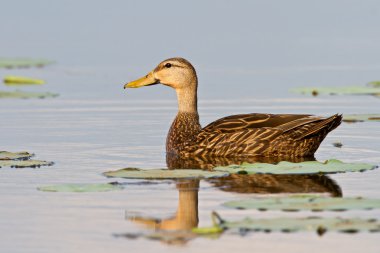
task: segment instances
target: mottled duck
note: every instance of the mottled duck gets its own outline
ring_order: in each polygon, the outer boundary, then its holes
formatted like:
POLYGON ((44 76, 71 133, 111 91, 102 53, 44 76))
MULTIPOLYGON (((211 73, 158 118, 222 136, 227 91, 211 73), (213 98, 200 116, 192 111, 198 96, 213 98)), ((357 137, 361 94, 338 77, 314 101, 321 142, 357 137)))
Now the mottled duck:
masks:
POLYGON ((202 128, 199 122, 199 117, 197 109, 197 91, 198 81, 195 69, 190 62, 182 58, 170 58, 160 63, 156 68, 140 79, 125 84, 124 88, 136 88, 160 83, 175 89, 178 101, 178 112, 170 128, 166 142, 166 153, 184 157, 206 156, 213 157, 250 157, 254 156, 275 157, 303 157, 312 156, 328 133, 341 124, 342 116, 337 114, 327 118, 309 115, 287 114, 265 114, 253 113, 228 116, 217 120, 202 128))

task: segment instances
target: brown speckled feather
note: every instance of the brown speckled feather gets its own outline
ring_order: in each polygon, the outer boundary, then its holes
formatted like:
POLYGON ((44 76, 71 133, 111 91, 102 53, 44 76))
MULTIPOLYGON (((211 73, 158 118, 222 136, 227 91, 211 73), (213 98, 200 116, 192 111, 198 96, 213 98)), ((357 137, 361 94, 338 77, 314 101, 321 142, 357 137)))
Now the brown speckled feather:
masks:
POLYGON ((224 157, 255 156, 259 155, 264 156, 308 156, 313 155, 326 135, 340 124, 341 120, 341 116, 337 115, 327 118, 305 115, 300 115, 282 114, 278 115, 268 114, 246 114, 229 116, 218 120, 208 125, 202 129, 198 128, 199 124, 191 129, 192 123, 197 122, 197 115, 184 115, 182 114, 178 116, 173 124, 168 136, 168 140, 167 151, 176 153, 182 156, 220 156, 224 157))

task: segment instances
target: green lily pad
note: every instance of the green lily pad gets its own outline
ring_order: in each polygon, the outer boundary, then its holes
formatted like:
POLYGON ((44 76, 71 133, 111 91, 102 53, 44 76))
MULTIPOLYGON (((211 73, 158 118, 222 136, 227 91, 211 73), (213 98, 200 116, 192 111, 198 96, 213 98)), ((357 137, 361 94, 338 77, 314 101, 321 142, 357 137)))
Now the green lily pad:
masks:
POLYGON ((347 114, 343 115, 343 121, 346 122, 351 123, 369 121, 380 121, 380 114, 347 114))
POLYGON ((15 76, 6 76, 3 81, 7 85, 16 85, 29 84, 33 84, 40 85, 45 83, 45 81, 41 79, 36 79, 27 77, 15 76))
POLYGON ((281 197, 259 198, 253 198, 235 201, 226 202, 223 205, 227 207, 239 209, 256 209, 261 211, 272 210, 295 211, 305 210, 318 211, 334 211, 357 210, 380 209, 380 199, 349 198, 338 198, 318 197, 296 196, 290 197, 281 197))
POLYGON ((327 231, 345 232, 349 233, 358 232, 380 232, 380 222, 374 219, 348 218, 330 218, 314 217, 298 218, 284 217, 261 219, 253 219, 248 217, 238 221, 229 221, 221 220, 219 225, 223 230, 232 229, 237 229, 241 232, 245 233, 249 231, 262 232, 286 232, 309 231, 314 231, 321 235, 327 231))
POLYGON ((111 171, 103 173, 106 177, 114 177, 136 179, 183 179, 206 178, 211 178, 227 176, 229 175, 229 173, 221 171, 218 172, 214 171, 197 170, 189 169, 177 169, 173 170, 163 169, 145 169, 147 170, 132 168, 127 168, 115 171, 111 171))
POLYGON ((32 168, 36 168, 42 166, 50 166, 54 164, 53 162, 44 161, 40 160, 0 160, 0 168, 3 167, 21 168, 25 168, 29 167, 32 168))
POLYGON ((33 154, 26 152, 16 152, 0 151, 0 160, 26 160, 32 157, 33 155, 33 154))
POLYGON ((212 226, 210 227, 197 227, 192 229, 192 232, 198 235, 205 235, 218 234, 223 232, 225 230, 219 226, 212 226))
POLYGON ((21 168, 30 167, 34 168, 42 166, 50 166, 54 164, 53 162, 50 162, 38 160, 28 160, 35 154, 32 154, 28 152, 16 152, 0 151, 0 168, 3 167, 8 167, 21 168))
POLYGON ((380 81, 374 81, 367 83, 368 86, 373 87, 380 87, 380 81))
POLYGON ((356 86, 348 86, 344 87, 303 87, 292 89, 292 91, 296 93, 307 94, 315 96, 322 94, 333 95, 379 95, 380 93, 380 87, 376 87, 356 86))
POLYGON ((119 184, 115 183, 109 183, 97 184, 93 183, 95 184, 62 184, 46 186, 42 186, 37 188, 38 190, 48 192, 103 192, 119 190, 120 190, 124 188, 119 184))
POLYGON ((377 168, 377 166, 369 164, 361 163, 344 163, 338 160, 331 159, 324 162, 310 161, 303 162, 299 163, 295 163, 283 161, 277 164, 259 163, 255 163, 251 164, 247 163, 244 163, 240 165, 236 165, 222 166, 214 168, 215 171, 224 171, 229 173, 240 174, 319 174, 351 172, 360 172, 377 168))
POLYGON ((41 99, 46 98, 50 98, 57 97, 58 95, 58 94, 47 92, 42 93, 32 92, 25 92, 17 90, 15 91, 10 92, 4 91, 0 91, 0 99, 3 98, 22 99, 37 98, 41 99))
POLYGON ((8 59, 4 58, 0 58, 0 68, 21 68, 38 67, 42 67, 53 63, 53 61, 51 61, 43 59, 32 59, 20 58, 8 59))

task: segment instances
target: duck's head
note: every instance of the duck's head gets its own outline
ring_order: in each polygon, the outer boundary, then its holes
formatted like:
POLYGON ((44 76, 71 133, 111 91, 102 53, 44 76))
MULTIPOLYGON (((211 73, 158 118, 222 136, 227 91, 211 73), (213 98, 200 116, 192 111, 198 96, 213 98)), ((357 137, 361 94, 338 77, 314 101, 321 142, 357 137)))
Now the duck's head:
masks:
POLYGON ((194 68, 188 60, 181 58, 170 58, 159 63, 157 67, 145 76, 134 81, 132 81, 124 85, 124 89, 127 88, 138 88, 143 86, 147 86, 161 83, 162 84, 169 86, 177 90, 182 90, 190 88, 196 90, 197 82, 197 77, 196 72, 194 68))

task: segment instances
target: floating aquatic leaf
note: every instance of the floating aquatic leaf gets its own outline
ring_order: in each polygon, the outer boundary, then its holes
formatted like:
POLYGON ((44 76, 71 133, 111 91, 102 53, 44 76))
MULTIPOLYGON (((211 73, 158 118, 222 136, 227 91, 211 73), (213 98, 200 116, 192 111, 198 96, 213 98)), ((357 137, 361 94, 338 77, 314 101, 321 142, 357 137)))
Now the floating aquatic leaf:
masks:
POLYGON ((380 87, 375 87, 355 86, 348 86, 344 87, 303 87, 292 89, 293 92, 304 94, 307 94, 315 96, 322 94, 335 95, 379 95, 380 93, 380 87))
POLYGON ((194 228, 193 227, 192 232, 199 235, 205 235, 218 234, 223 232, 225 230, 219 226, 212 226, 210 227, 200 227, 194 228))
POLYGON ((380 114, 347 114, 343 115, 343 121, 346 122, 351 123, 369 121, 380 121, 380 114))
POLYGON ((295 163, 283 161, 277 164, 259 163, 255 163, 251 164, 245 163, 238 165, 222 166, 214 168, 214 170, 219 171, 223 171, 231 173, 240 174, 244 173, 249 174, 307 174, 332 173, 355 172, 360 172, 377 168, 377 166, 369 164, 361 163, 344 163, 338 160, 331 159, 324 162, 310 161, 303 162, 299 163, 295 163))
POLYGON ((57 97, 58 95, 58 94, 47 92, 42 93, 30 92, 25 92, 17 90, 15 91, 10 92, 4 91, 0 91, 0 99, 3 98, 22 99, 37 98, 41 99, 46 98, 50 98, 57 97))
POLYGON ((380 222, 374 219, 348 218, 328 218, 316 217, 298 218, 284 217, 261 219, 253 219, 248 217, 238 221, 228 221, 220 219, 219 227, 226 230, 229 229, 238 229, 240 232, 245 233, 250 231, 275 232, 286 232, 309 231, 315 231, 320 235, 328 231, 346 232, 349 233, 364 231, 369 232, 380 232, 380 222))
POLYGON ((0 68, 19 68, 38 67, 42 67, 46 65, 52 64, 53 62, 48 60, 42 59, 32 59, 18 58, 10 59, 0 58, 0 68))
POLYGON ((42 166, 50 166, 54 164, 53 162, 44 161, 38 160, 0 160, 0 168, 3 167, 23 168, 29 167, 34 168, 42 166))
POLYGON ((91 184, 62 184, 46 186, 42 186, 37 188, 38 190, 48 192, 102 192, 120 190, 124 188, 119 184, 115 183, 107 183, 99 184, 93 183, 91 184))
POLYGON ((45 81, 40 79, 36 79, 27 77, 15 76, 6 76, 4 79, 4 83, 8 85, 14 85, 31 84, 35 84, 40 85, 45 83, 45 81))
POLYGON ((34 155, 27 152, 16 152, 0 151, 0 160, 24 160, 28 159, 34 155))
POLYGON ((222 172, 200 170, 186 169, 176 169, 172 170, 164 169, 145 169, 147 170, 132 168, 127 168, 115 171, 111 171, 103 173, 106 177, 115 177, 137 179, 180 179, 203 178, 211 178, 227 176, 229 173, 220 171, 222 172))
POLYGON ((380 199, 349 198, 340 198, 318 197, 310 197, 306 195, 304 196, 278 197, 260 198, 253 198, 227 202, 222 205, 227 207, 239 209, 255 209, 263 211, 268 210, 299 211, 300 210, 325 211, 334 211, 379 209, 380 207, 380 199))
POLYGON ((374 81, 367 83, 368 86, 375 87, 380 87, 380 81, 374 81))
POLYGON ((28 152, 14 152, 0 151, 0 168, 3 167, 13 167, 18 168, 33 167, 48 166, 53 165, 53 162, 42 161, 38 160, 28 160, 35 154, 32 154, 28 152))

